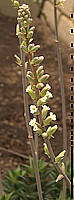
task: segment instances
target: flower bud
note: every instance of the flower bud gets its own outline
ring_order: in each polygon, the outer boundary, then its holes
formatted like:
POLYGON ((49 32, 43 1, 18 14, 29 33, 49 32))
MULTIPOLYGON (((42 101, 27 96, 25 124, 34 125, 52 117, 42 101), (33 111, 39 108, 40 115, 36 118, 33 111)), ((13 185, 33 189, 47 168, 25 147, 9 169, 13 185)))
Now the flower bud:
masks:
POLYGON ((20 58, 15 54, 14 57, 15 57, 17 62, 16 63, 20 66, 22 66, 22 63, 20 58))
POLYGON ((35 92, 31 89, 31 85, 30 85, 26 88, 26 92, 28 92, 32 99, 35 100, 35 92))
POLYGON ((44 70, 42 70, 39 74, 38 76, 37 74, 37 77, 38 79, 43 76, 44 72, 44 70))
POLYGON ((28 50, 26 46, 21 44, 21 46, 20 47, 24 50, 27 55, 28 51, 28 50))
MULTIPOLYGON (((30 39, 33 35, 33 31, 30 31, 27 35, 28 39, 30 39)), ((28 20, 26 24, 28 24, 29 20, 28 20)))
POLYGON ((56 180, 57 183, 59 181, 62 180, 63 177, 65 177, 61 174, 60 173, 56 180))
POLYGON ((38 69, 36 71, 37 76, 40 74, 43 69, 43 66, 42 66, 38 67, 38 69))
POLYGON ((33 38, 32 38, 30 39, 29 40, 29 45, 33 40, 33 38))
POLYGON ((47 130, 48 137, 50 140, 51 136, 52 138, 53 132, 54 134, 57 129, 57 125, 55 125, 52 127, 50 126, 47 130))
POLYGON ((49 109, 50 111, 50 108, 45 105, 43 106, 41 107, 43 107, 42 112, 42 118, 45 119, 47 115, 49 109))
POLYGON ((38 79, 38 81, 44 83, 49 77, 49 75, 47 74, 44 75, 40 77, 42 78, 38 79))
POLYGON ((45 96, 47 91, 47 88, 45 87, 41 90, 40 95, 41 97, 45 96))
POLYGON ((18 36, 20 31, 19 28, 19 24, 17 24, 16 27, 16 35, 18 36))
POLYGON ((34 31, 35 27, 36 26, 34 26, 30 28, 29 31, 34 31))
POLYGON ((34 74, 30 71, 27 71, 27 74, 31 76, 33 78, 34 78, 34 74))
POLYGON ((40 106, 46 103, 47 97, 43 96, 45 97, 39 99, 37 102, 37 106, 40 106))
POLYGON ((36 86, 36 88, 40 89, 44 87, 44 84, 42 83, 38 83, 36 86))
POLYGON ((45 127, 46 126, 49 125, 49 124, 52 120, 49 115, 43 122, 45 127))
POLYGON ((34 83, 34 78, 32 78, 32 76, 28 74, 27 73, 27 77, 29 81, 33 86, 34 83))
POLYGON ((40 95, 41 97, 45 96, 47 91, 51 88, 49 85, 50 84, 46 84, 46 86, 41 90, 40 95), (48 88, 48 86, 49 86, 49 87, 48 88))
POLYGON ((43 60, 45 58, 42 56, 38 57, 34 57, 31 62, 31 64, 33 64, 35 66, 39 65, 43 60))
POLYGON ((19 8, 19 2, 17 1, 15 1, 13 2, 15 7, 18 8, 19 8))
POLYGON ((35 45, 37 46, 33 46, 30 51, 32 53, 36 52, 40 47, 40 45, 35 45))
POLYGON ((45 138, 47 138, 47 133, 45 131, 43 134, 42 132, 42 137, 45 138))
POLYGON ((50 156, 48 148, 46 144, 47 143, 42 144, 44 145, 44 149, 45 153, 48 157, 50 156))
POLYGON ((14 0, 11 0, 12 3, 14 3, 14 0))
POLYGON ((55 157, 55 162, 57 163, 62 159, 63 159, 66 152, 64 149, 59 155, 55 157))

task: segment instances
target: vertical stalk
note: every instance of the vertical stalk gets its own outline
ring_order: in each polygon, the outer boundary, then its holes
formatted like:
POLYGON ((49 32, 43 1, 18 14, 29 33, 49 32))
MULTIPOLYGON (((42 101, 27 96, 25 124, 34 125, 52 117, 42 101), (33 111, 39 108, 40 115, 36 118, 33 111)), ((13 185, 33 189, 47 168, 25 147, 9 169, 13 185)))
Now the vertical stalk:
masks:
POLYGON ((42 3, 41 3, 39 11, 37 16, 39 19, 42 13, 43 7, 44 9, 45 0, 42 0, 42 3))
MULTIPOLYGON (((35 148, 35 152, 37 160, 38 162, 38 134, 34 134, 35 148)), ((28 54, 28 59, 29 65, 32 71, 32 67, 30 63, 31 63, 32 57, 31 53, 29 51, 28 54)), ((27 28, 26 30, 26 38, 27 48, 29 44, 28 42, 27 33, 27 28)), ((36 100, 34 100, 34 104, 36 105, 36 100)), ((35 116, 36 118, 38 117, 36 116, 35 116)), ((35 78, 36 78, 36 77, 35 76, 35 78)), ((26 84, 26 86, 27 86, 27 85, 26 84)))
MULTIPOLYGON (((38 166, 38 162, 37 155, 35 148, 34 139, 33 140, 32 130, 30 126, 29 125, 30 118, 29 116, 28 101, 26 91, 26 76, 25 61, 25 54, 21 49, 20 47, 20 52, 22 64, 23 65, 22 68, 22 77, 23 91, 24 105, 24 110, 26 122, 27 129, 28 133, 28 137, 30 140, 31 149, 34 162, 35 173, 36 177, 37 186, 39 198, 39 200, 43 200, 42 193, 40 178, 38 166)), ((21 46, 21 39, 19 36, 19 43, 21 46)))
MULTIPOLYGON (((58 38, 58 34, 57 19, 57 11, 56 4, 56 0, 54 0, 54 16, 55 30, 55 36, 57 44, 57 53, 58 59, 59 73, 60 78, 61 90, 62 105, 62 113, 63 127, 63 149, 66 150, 66 153, 64 159, 65 169, 66 167, 67 154, 67 137, 66 133, 67 135, 66 122, 66 113, 65 102, 65 98, 64 83, 63 77, 62 62, 61 52, 60 43, 58 38)), ((63 181, 63 200, 67 199, 66 198, 66 183, 67 182, 63 181)))

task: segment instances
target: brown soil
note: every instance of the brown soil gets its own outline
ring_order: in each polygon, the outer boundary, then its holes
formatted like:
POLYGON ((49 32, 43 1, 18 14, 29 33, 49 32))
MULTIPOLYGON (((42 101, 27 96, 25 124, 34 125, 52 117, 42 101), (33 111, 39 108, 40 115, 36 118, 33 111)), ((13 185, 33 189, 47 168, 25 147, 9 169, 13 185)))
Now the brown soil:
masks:
MULTIPOLYGON (((0 147, 1 147, 12 150, 12 151, 20 153, 27 156, 31 155, 30 145, 28 143, 28 137, 27 133, 26 124, 23 115, 23 104, 22 85, 21 70, 15 63, 14 54, 18 54, 19 56, 19 47, 18 40, 15 35, 15 31, 16 19, 11 18, 4 16, 0 14, 0 147)), ((62 126, 62 122, 61 99, 60 85, 59 76, 59 72, 57 58, 56 42, 55 41, 54 36, 50 29, 39 20, 38 19, 33 22, 36 28, 34 36, 34 40, 36 44, 40 44, 41 46, 40 51, 39 49, 38 55, 44 55, 45 59, 44 62, 45 72, 49 73, 50 75, 49 81, 48 81, 52 87, 52 89, 53 99, 49 101, 49 104, 51 108, 52 112, 56 113, 57 117, 57 121, 56 124, 58 124, 58 129, 55 135, 55 138, 51 140, 51 141, 54 151, 55 154, 59 153, 63 148, 62 144, 63 144, 62 126)), ((67 125, 68 147, 68 154, 69 156, 70 142, 69 143, 70 138, 69 136, 70 134, 70 79, 71 75, 70 71, 70 67, 73 63, 73 60, 71 64, 70 55, 70 51, 68 47, 66 47, 66 45, 61 42, 61 46, 63 62, 63 67, 65 86, 66 101, 67 119, 67 125)), ((7 168, 11 169, 15 168, 19 163, 20 165, 23 163, 28 162, 28 159, 23 159, 10 153, 0 150, 0 170, 2 174, 3 174, 7 168)), ((40 137, 39 140, 39 156, 44 156, 42 141, 40 137)))

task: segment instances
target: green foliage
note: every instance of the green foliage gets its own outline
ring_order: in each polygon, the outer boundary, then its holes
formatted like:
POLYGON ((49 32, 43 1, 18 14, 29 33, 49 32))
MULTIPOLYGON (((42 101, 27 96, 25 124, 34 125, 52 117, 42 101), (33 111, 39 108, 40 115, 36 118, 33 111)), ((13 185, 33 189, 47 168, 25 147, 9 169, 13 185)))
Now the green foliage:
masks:
MULTIPOLYGON (((4 193, 1 200, 37 200, 39 199, 38 196, 36 180, 35 176, 34 163, 32 157, 30 157, 30 165, 25 165, 23 166, 24 170, 20 170, 22 169, 18 166, 15 170, 11 171, 12 170, 8 170, 8 174, 2 182, 4 186, 4 190, 5 194, 4 193)), ((38 162, 39 171, 41 180, 41 183, 43 195, 43 199, 46 200, 52 199, 52 197, 55 198, 55 196, 58 196, 59 190, 58 186, 57 188, 56 177, 57 177, 56 172, 53 167, 49 167, 48 163, 46 162, 41 158, 38 162)))
MULTIPOLYGON (((35 175, 34 164, 32 157, 30 157, 30 165, 24 165, 22 170, 19 165, 15 170, 7 170, 8 174, 2 182, 4 186, 4 190, 5 194, 4 193, 1 199, 2 200, 38 200, 38 195, 36 181, 35 175)), ((49 166, 48 162, 46 162, 41 158, 38 162, 39 171, 41 180, 41 183, 43 195, 43 200, 49 200, 53 198, 55 200, 62 200, 62 188, 63 184, 62 180, 57 182, 56 184, 56 181, 57 177, 59 174, 54 166, 52 165, 49 166)), ((67 174, 68 178, 71 178, 71 172, 70 161, 67 161, 67 174)), ((68 189, 67 187, 67 199, 71 198, 70 197, 69 187, 68 189)), ((45 150, 47 155, 48 154, 49 154, 47 150, 45 150)), ((60 162, 60 167, 61 165, 61 160, 60 162)))

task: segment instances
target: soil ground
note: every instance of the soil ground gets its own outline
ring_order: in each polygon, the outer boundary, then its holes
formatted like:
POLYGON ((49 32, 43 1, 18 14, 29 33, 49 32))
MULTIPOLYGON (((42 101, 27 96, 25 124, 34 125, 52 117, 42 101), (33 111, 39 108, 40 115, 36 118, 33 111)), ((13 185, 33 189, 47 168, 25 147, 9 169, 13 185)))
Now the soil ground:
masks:
MULTIPOLYGON (((0 171, 2 175, 7 168, 11 169, 15 168, 18 164, 28 163, 28 159, 24 159, 7 152, 1 149, 2 148, 8 149, 22 154, 28 157, 31 153, 30 146, 28 143, 28 137, 27 132, 26 125, 23 114, 23 102, 22 85, 21 70, 15 63, 14 54, 19 54, 19 46, 17 37, 15 35, 15 31, 16 19, 4 16, 0 14, 0 171)), ((44 67, 46 73, 49 73, 50 77, 48 82, 52 86, 51 90, 54 98, 49 101, 49 106, 51 107, 51 111, 57 115, 57 121, 54 123, 58 124, 58 129, 56 132, 54 139, 50 139, 56 156, 63 148, 62 118, 61 98, 60 85, 59 73, 57 55, 56 45, 55 38, 53 34, 49 28, 38 19, 36 19, 33 23, 36 27, 34 35, 34 40, 35 44, 40 44, 41 48, 38 52, 38 55, 44 55, 45 58, 43 62, 44 67)), ((68 157, 70 150, 70 88, 71 84, 70 81, 71 76, 70 68, 74 62, 70 60, 70 49, 66 45, 61 42, 61 47, 63 63, 63 70, 65 86, 66 104, 67 118, 66 116, 67 121, 67 125, 68 147, 68 157)), ((39 137, 39 157, 44 156, 46 160, 48 158, 44 155, 42 141, 39 137)))

